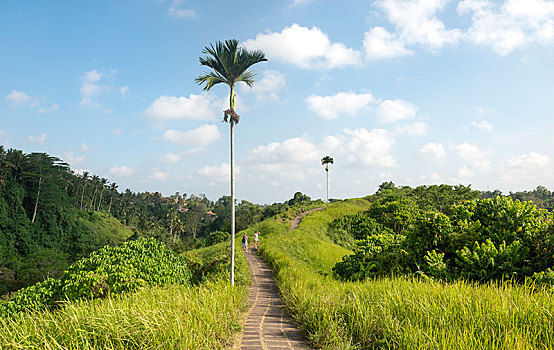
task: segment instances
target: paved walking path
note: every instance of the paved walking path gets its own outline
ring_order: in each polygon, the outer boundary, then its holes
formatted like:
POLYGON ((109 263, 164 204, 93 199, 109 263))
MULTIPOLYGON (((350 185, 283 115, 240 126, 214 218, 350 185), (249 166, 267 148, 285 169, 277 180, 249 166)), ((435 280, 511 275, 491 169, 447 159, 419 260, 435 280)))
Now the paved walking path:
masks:
POLYGON ((301 334, 286 314, 282 303, 278 294, 278 290, 269 268, 254 251, 250 251, 246 256, 249 268, 251 272, 253 284, 250 288, 250 296, 249 301, 251 308, 247 317, 243 331, 240 349, 249 350, 260 350, 287 349, 308 350, 312 348, 304 341, 301 334))
POLYGON ((291 221, 290 226, 289 232, 299 227, 300 224, 304 215, 306 215, 310 213, 324 209, 325 208, 314 208, 316 209, 311 209, 299 215, 294 219, 291 221))
MULTIPOLYGON (((307 350, 312 349, 304 339, 301 334, 286 314, 278 293, 278 289, 275 283, 270 269, 252 249, 246 255, 248 266, 251 273, 253 284, 250 288, 250 296, 249 301, 251 308, 248 315, 243 329, 240 349, 249 350, 271 350, 284 349, 307 350)), ((297 228, 301 220, 302 216, 321 208, 310 210, 295 218, 291 223, 291 230, 297 228)))

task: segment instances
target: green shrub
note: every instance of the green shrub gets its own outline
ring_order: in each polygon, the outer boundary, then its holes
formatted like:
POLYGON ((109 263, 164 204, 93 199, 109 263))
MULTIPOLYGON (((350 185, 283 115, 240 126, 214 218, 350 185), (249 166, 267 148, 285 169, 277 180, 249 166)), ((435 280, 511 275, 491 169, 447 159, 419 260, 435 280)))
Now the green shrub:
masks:
POLYGON ((58 302, 85 299, 101 298, 111 294, 120 294, 124 292, 133 291, 145 286, 162 286, 172 284, 190 284, 191 274, 185 258, 167 249, 164 244, 152 238, 128 242, 119 246, 111 247, 107 246, 93 253, 87 258, 82 259, 71 265, 68 270, 64 272, 59 280, 50 279, 44 282, 17 291, 7 303, 0 307, 0 313, 6 315, 25 310, 36 310, 54 306, 58 302))

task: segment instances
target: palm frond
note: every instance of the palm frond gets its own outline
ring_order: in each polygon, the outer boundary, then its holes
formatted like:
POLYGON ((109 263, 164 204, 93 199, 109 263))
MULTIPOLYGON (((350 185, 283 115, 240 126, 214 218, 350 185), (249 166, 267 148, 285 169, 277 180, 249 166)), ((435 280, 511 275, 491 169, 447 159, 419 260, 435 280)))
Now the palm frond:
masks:
POLYGON ((245 70, 236 78, 235 82, 239 82, 241 81, 245 83, 250 87, 252 87, 254 83, 254 79, 253 79, 256 75, 256 73, 254 71, 250 70, 245 70))
POLYGON ((218 84, 220 83, 224 83, 229 84, 229 82, 222 76, 217 72, 211 72, 202 75, 195 78, 195 82, 199 85, 206 84, 203 89, 207 91, 209 91, 213 86, 218 84))

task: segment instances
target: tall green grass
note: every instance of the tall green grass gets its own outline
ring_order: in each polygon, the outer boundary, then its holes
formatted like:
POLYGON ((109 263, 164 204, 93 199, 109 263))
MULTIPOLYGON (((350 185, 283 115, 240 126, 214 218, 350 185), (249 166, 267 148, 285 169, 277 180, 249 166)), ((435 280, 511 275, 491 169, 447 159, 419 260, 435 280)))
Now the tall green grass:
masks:
MULTIPOLYGON (((29 312, 16 315, 10 318, 0 318, 0 349, 222 349, 231 345, 234 335, 241 330, 241 322, 247 307, 249 276, 245 258, 240 250, 236 253, 237 282, 233 288, 229 284, 229 265, 230 243, 221 243, 192 254, 200 263, 195 267, 210 265, 196 286, 173 286, 144 288, 136 292, 107 298, 69 303, 55 311, 29 312)), ((198 276, 198 271, 192 271, 198 276)))
POLYGON ((340 282, 331 277, 331 267, 348 251, 332 243, 325 233, 330 222, 336 217, 366 209, 369 204, 361 199, 330 205, 325 211, 314 213, 306 217, 298 229, 286 234, 269 236, 260 246, 264 256, 275 267, 277 280, 286 306, 314 345, 326 349, 543 349, 554 349, 554 302, 550 291, 508 283, 481 285, 464 282, 447 284, 410 278, 386 278, 361 282, 340 282))

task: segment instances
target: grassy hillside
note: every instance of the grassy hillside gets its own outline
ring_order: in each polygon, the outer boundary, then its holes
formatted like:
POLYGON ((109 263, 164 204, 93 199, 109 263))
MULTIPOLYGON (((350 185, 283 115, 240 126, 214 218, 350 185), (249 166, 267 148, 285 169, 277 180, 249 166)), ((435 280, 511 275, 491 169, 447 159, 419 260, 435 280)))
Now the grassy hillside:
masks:
POLYGON ((286 305, 314 345, 327 349, 370 349, 374 348, 427 349, 549 349, 554 347, 554 333, 552 319, 554 304, 549 291, 509 283, 480 285, 461 281, 449 284, 408 278, 385 278, 356 282, 340 282, 331 277, 331 268, 349 251, 334 244, 326 235, 328 224, 336 217, 367 209, 370 204, 363 200, 352 200, 330 205, 326 210, 314 213, 306 217, 298 229, 289 233, 269 235, 261 244, 261 250, 265 257, 276 269, 276 276, 286 305))
POLYGON ((83 299, 63 304, 55 311, 31 311, 0 319, 0 343, 3 349, 222 349, 232 344, 233 336, 240 330, 240 322, 247 307, 248 285, 250 280, 244 255, 238 250, 235 257, 237 262, 237 283, 233 288, 228 284, 229 275, 228 266, 230 250, 230 243, 221 243, 214 246, 187 253, 186 259, 191 267, 193 276, 203 276, 197 279, 198 285, 147 286, 135 292, 116 295, 112 293, 103 299, 83 299))

